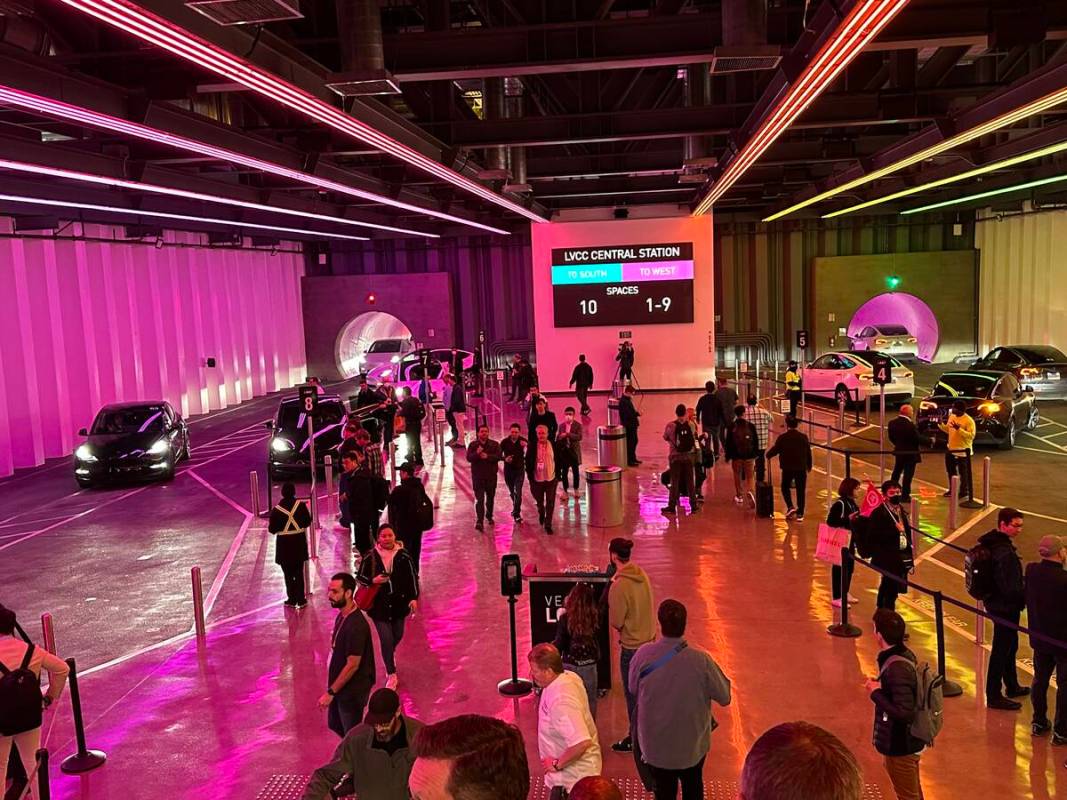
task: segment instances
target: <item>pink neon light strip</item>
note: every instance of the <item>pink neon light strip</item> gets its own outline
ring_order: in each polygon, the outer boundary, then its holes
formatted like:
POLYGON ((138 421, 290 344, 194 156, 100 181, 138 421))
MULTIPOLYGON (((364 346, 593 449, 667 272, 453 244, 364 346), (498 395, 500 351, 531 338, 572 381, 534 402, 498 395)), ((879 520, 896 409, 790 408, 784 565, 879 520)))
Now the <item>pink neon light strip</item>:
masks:
POLYGON ((640 262, 622 263, 622 282, 638 282, 694 279, 694 263, 691 259, 684 261, 640 262))
POLYGON ((825 44, 818 54, 788 91, 787 95, 752 139, 746 144, 738 158, 731 164, 694 211, 694 215, 704 214, 770 146, 836 77, 840 72, 885 26, 907 4, 908 0, 860 0, 830 41, 825 44))
POLYGON ((200 141, 173 134, 119 118, 8 87, 0 86, 0 103, 34 111, 65 121, 75 121, 101 129, 125 134, 158 144, 162 144, 244 166, 347 195, 418 213, 499 234, 509 235, 509 231, 400 201, 266 161, 200 141))
POLYGON ((291 216, 295 216, 329 223, 372 228, 433 238, 439 238, 437 234, 426 233, 412 230, 357 221, 339 217, 272 206, 144 183, 22 162, 0 159, 0 169, 36 175, 43 175, 116 188, 121 188, 226 205, 291 216))
POLYGON ((59 0, 65 4, 240 84, 424 171, 497 205, 508 209, 536 222, 546 222, 539 215, 463 176, 285 81, 211 44, 125 0, 59 0))

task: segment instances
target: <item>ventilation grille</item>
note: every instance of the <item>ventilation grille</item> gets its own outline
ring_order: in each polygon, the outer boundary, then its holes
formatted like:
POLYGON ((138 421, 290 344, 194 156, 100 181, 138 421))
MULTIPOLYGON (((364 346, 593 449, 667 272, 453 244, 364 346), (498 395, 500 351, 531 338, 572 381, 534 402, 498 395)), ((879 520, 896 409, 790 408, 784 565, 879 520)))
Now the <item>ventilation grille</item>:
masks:
POLYGON ((769 45, 742 45, 740 46, 720 46, 715 49, 715 54, 710 65, 710 71, 715 74, 748 71, 764 71, 776 68, 781 60, 781 50, 777 46, 769 45))
POLYGON ((192 9, 204 15, 219 25, 228 26, 254 24, 303 18, 298 0, 188 0, 185 4, 192 9))

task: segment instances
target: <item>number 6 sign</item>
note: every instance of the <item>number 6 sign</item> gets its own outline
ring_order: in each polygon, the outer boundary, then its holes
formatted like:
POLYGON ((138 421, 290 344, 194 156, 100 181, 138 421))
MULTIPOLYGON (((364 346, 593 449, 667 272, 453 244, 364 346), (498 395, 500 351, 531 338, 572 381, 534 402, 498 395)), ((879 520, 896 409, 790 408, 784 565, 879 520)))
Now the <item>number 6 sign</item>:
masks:
POLYGON ((299 398, 301 403, 302 410, 305 414, 312 415, 317 414, 318 402, 318 395, 317 388, 313 385, 307 384, 298 387, 299 398))

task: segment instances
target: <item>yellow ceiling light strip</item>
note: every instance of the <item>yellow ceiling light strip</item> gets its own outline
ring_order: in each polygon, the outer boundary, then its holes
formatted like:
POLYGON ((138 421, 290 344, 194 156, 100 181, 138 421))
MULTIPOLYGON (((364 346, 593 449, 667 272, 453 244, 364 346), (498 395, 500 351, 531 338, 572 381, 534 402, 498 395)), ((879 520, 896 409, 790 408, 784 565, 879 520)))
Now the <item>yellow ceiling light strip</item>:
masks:
POLYGON ((789 207, 768 216, 762 221, 770 222, 846 191, 881 178, 912 165, 945 152, 989 133, 1050 109, 1067 101, 1067 86, 1052 93, 967 130, 905 158, 799 202, 789 207))
POLYGON ((999 161, 941 179, 925 183, 823 215, 822 219, 829 219, 851 213, 894 200, 999 170, 1005 169, 1023 163, 1067 150, 1067 140, 1060 143, 999 161))

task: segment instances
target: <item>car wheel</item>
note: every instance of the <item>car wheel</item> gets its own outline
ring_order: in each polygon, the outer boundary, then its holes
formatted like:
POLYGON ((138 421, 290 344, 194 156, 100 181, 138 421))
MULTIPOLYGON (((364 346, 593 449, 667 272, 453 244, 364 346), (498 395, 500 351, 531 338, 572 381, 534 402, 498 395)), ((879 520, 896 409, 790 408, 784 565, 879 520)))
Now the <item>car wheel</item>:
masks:
POLYGON ((851 394, 846 386, 840 384, 836 387, 834 396, 835 402, 839 407, 843 404, 847 409, 851 404, 851 394))
POLYGON ((1005 450, 1010 450, 1014 447, 1016 438, 1016 426, 1014 417, 1009 418, 1008 430, 1005 436, 999 444, 1000 449, 1005 450))
POLYGON ((85 489, 89 489, 93 488, 94 484, 92 481, 88 480, 77 479, 77 482, 80 488, 85 489))
POLYGON ((1035 430, 1038 426, 1040 421, 1040 413, 1036 405, 1032 405, 1030 411, 1026 428, 1026 430, 1031 431, 1035 430))

